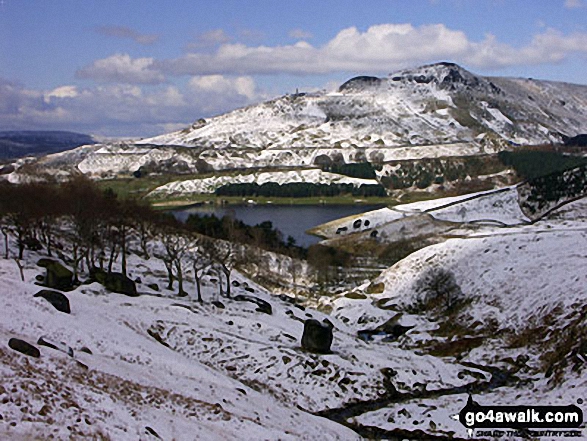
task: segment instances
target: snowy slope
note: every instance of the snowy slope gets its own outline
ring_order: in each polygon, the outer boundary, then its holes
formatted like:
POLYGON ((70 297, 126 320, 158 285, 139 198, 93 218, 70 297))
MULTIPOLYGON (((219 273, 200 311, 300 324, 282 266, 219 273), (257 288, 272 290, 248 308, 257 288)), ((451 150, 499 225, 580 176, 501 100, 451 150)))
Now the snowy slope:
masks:
MULTIPOLYGON (((587 237, 587 200, 583 198, 561 207, 535 223, 498 227, 485 223, 472 229, 457 219, 450 238, 412 254, 352 291, 326 295, 306 303, 323 306, 322 312, 281 298, 234 271, 233 294, 250 294, 271 304, 272 314, 258 312, 255 305, 218 296, 217 274, 211 272, 202 277, 204 304, 194 301, 194 282, 189 275, 185 288, 191 295, 179 298, 174 291, 152 289, 151 284, 164 285, 166 273, 162 262, 155 258, 146 260, 133 253, 127 261, 131 278, 140 277, 139 298, 110 293, 96 283, 82 285, 66 294, 71 304, 71 315, 59 312, 43 299, 32 296, 42 288, 34 284, 36 275, 44 271, 35 264, 43 252, 25 251, 23 283, 14 260, 0 258, 0 373, 3 379, 0 389, 1 436, 7 439, 97 439, 135 440, 162 439, 358 439, 358 434, 335 422, 343 422, 368 437, 372 425, 392 437, 398 429, 410 432, 420 430, 435 436, 467 436, 463 427, 451 417, 466 404, 466 389, 475 391, 475 399, 485 404, 571 404, 587 393, 583 369, 587 331, 585 320, 587 237), (309 318, 332 321, 335 330, 331 354, 320 355, 301 350, 300 343, 304 320, 309 318), (73 357, 40 344, 41 358, 27 357, 8 348, 7 341, 14 336, 34 344, 42 337, 73 351, 73 357), (220 300, 225 308, 213 305, 211 300, 220 300)), ((503 209, 505 218, 513 216, 507 205, 512 189, 463 198, 461 203, 494 208, 493 218, 503 209)), ((432 213, 454 206, 422 204, 432 213)), ((276 263, 268 270, 284 271, 276 263)), ((402 216, 408 212, 395 210, 394 215, 402 216)), ((387 211, 379 210, 376 215, 383 218, 387 211)))
MULTIPOLYGON (((417 251, 383 272, 379 277, 348 295, 324 301, 333 308, 333 316, 351 326, 372 330, 393 318, 398 325, 412 327, 403 337, 386 342, 376 335, 373 345, 387 345, 392 352, 399 347, 423 354, 430 354, 499 375, 501 385, 474 393, 475 400, 485 405, 510 405, 521 404, 562 405, 576 404, 587 391, 587 382, 584 375, 586 353, 583 342, 587 334, 584 306, 587 298, 587 271, 585 267, 587 244, 587 198, 568 204, 535 224, 500 228, 487 226, 479 230, 461 229, 460 235, 417 251)), ((366 412, 353 412, 349 421, 390 431, 396 429, 434 431, 441 429, 465 437, 466 433, 460 423, 449 418, 463 409, 468 394, 456 390, 442 397, 424 392, 415 394, 395 402, 380 403, 366 412)))
POLYGON ((217 176, 206 178, 171 182, 156 188, 148 196, 175 195, 184 195, 192 193, 213 193, 218 188, 229 184, 256 183, 260 185, 270 182, 274 182, 280 184, 309 182, 319 184, 350 184, 357 187, 364 185, 376 185, 379 183, 374 179, 364 179, 354 178, 322 171, 318 169, 312 169, 308 170, 303 170, 280 172, 267 172, 244 174, 240 174, 229 176, 217 176))
POLYGON ((388 162, 429 158, 449 158, 482 155, 521 145, 561 143, 564 137, 587 132, 587 86, 527 79, 482 77, 451 63, 440 63, 392 73, 386 78, 360 77, 349 80, 336 91, 288 95, 211 118, 199 120, 186 129, 135 142, 102 144, 94 148, 83 147, 60 156, 51 155, 20 168, 10 175, 11 181, 22 181, 42 171, 69 173, 80 171, 96 178, 104 178, 130 174, 142 167, 156 173, 206 173, 214 170, 300 168, 310 167, 327 158, 334 161, 384 163, 383 175, 387 170, 388 162))
POLYGON ((358 77, 345 83, 338 92, 290 95, 203 121, 184 130, 140 141, 149 144, 199 146, 221 149, 233 147, 274 148, 298 148, 334 147, 337 142, 343 147, 399 147, 409 145, 446 144, 463 141, 472 142, 481 134, 485 134, 486 142, 490 138, 522 144, 551 142, 561 138, 557 133, 566 133, 570 130, 579 133, 587 131, 587 119, 581 110, 587 103, 587 87, 553 82, 477 76, 454 64, 440 63, 392 73, 386 78, 372 78, 358 77))

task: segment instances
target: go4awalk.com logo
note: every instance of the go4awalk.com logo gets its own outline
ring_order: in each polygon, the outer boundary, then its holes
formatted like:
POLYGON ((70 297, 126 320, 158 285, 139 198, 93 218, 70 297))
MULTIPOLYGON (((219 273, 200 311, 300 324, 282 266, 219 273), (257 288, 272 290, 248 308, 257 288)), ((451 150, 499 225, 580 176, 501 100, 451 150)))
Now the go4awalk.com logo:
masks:
POLYGON ((470 437, 475 433, 476 436, 493 436, 493 437, 522 435, 539 437, 543 436, 582 437, 579 429, 583 422, 583 412, 577 405, 559 406, 540 406, 536 405, 522 406, 484 406, 476 403, 470 395, 467 403, 456 417, 467 429, 470 437), (490 430, 492 429, 506 429, 504 430, 490 430))

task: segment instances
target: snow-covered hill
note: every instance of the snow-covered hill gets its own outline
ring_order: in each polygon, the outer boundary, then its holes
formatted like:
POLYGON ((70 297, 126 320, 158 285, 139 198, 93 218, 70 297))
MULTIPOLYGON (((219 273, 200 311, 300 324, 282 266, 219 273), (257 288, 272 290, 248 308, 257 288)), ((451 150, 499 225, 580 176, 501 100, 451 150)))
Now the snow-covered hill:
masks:
POLYGON ((246 147, 258 149, 276 149, 340 147, 348 149, 359 148, 377 148, 459 143, 463 141, 490 145, 495 141, 497 145, 509 142, 520 144, 538 144, 562 140, 560 135, 587 132, 587 115, 583 112, 587 102, 587 86, 582 86, 528 79, 488 78, 475 75, 456 65, 447 62, 392 73, 386 78, 358 77, 343 84, 337 92, 289 95, 268 102, 238 110, 206 121, 201 120, 184 130, 140 141, 147 144, 196 146, 219 149, 246 147))
MULTIPOLYGON (((326 162, 342 163, 369 162, 378 164, 427 158, 450 158, 483 155, 520 145, 560 143, 567 137, 587 132, 587 86, 528 79, 481 77, 451 63, 440 63, 392 73, 386 78, 357 77, 346 82, 335 92, 298 93, 284 96, 208 119, 201 119, 183 130, 133 142, 106 143, 92 148, 84 147, 59 155, 50 155, 38 161, 19 161, 9 179, 14 182, 30 179, 40 173, 83 173, 96 178, 127 176, 140 170, 150 173, 206 173, 225 170, 301 168, 318 167, 326 162)), ((381 176, 390 168, 385 166, 381 176)))

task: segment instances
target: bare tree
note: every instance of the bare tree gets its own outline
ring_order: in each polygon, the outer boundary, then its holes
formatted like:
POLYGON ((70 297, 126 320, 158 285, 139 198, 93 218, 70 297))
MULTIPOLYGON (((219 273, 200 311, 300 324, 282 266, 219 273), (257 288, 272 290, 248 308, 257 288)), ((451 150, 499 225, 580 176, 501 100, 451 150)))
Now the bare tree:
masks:
POLYGON ((158 235, 159 241, 162 246, 159 250, 155 250, 153 255, 163 261, 168 273, 168 285, 166 289, 173 290, 173 284, 174 280, 178 280, 178 295, 182 296, 186 295, 183 285, 184 281, 184 265, 187 258, 188 251, 194 246, 194 239, 186 232, 180 230, 172 225, 166 225, 161 227, 158 235))
POLYGON ((208 240, 205 244, 204 248, 211 261, 217 264, 219 277, 220 288, 220 292, 222 295, 222 275, 224 275, 227 282, 226 297, 231 298, 231 274, 235 264, 239 259, 239 255, 237 247, 232 242, 228 242, 217 240, 208 240))
POLYGON ((201 276, 204 271, 212 265, 211 260, 201 250, 202 246, 197 246, 190 254, 192 261, 192 265, 197 292, 197 298, 198 302, 202 303, 203 301, 201 293, 201 276))

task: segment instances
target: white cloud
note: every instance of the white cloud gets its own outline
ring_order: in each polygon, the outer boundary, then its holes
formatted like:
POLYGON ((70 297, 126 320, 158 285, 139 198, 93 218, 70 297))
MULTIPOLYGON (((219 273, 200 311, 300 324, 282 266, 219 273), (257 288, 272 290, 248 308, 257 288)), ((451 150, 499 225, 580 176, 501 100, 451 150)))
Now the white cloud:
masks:
POLYGON ((499 41, 491 34, 479 42, 471 41, 464 32, 451 29, 442 24, 426 25, 415 27, 410 24, 383 24, 370 27, 364 33, 353 27, 344 29, 323 46, 317 47, 301 41, 293 45, 277 46, 249 46, 242 44, 224 44, 213 53, 189 53, 179 58, 155 62, 154 66, 164 72, 176 75, 211 75, 216 74, 233 75, 272 74, 286 73, 291 74, 323 74, 337 72, 386 73, 396 68, 442 60, 451 60, 475 67, 499 67, 557 62, 575 52, 587 53, 586 33, 578 33, 567 35, 548 29, 536 35, 527 46, 515 47, 499 41))
POLYGON ((94 61, 92 64, 81 69, 76 72, 76 78, 91 79, 101 82, 129 83, 142 84, 155 84, 165 82, 165 77, 161 72, 151 69, 154 62, 154 58, 141 58, 133 59, 127 54, 116 54, 107 58, 94 61))
POLYGON ((133 29, 127 27, 121 26, 101 26, 96 28, 96 32, 99 34, 111 37, 122 39, 129 39, 134 41, 139 44, 144 45, 150 45, 155 43, 159 38, 159 36, 155 34, 143 34, 133 29))
POLYGON ((291 38, 303 40, 311 39, 313 36, 313 34, 309 32, 299 28, 294 29, 290 30, 289 35, 291 38))
POLYGON ((187 91, 192 99, 198 102, 200 107, 207 113, 212 114, 220 113, 238 107, 247 105, 265 98, 265 96, 257 91, 256 85, 254 81, 251 77, 244 76, 238 77, 227 77, 220 75, 205 75, 201 76, 194 76, 189 81, 187 91))
POLYGON ((70 130, 107 136, 149 136, 186 126, 201 117, 207 117, 234 109, 267 97, 259 93, 252 78, 246 77, 229 78, 215 75, 191 78, 184 90, 172 85, 146 86, 126 84, 108 84, 87 88, 83 88, 67 85, 46 91, 28 89, 20 84, 0 79, 0 128, 19 130, 70 130))
POLYGON ((44 95, 45 102, 50 102, 50 98, 74 98, 79 95, 77 87, 69 85, 67 86, 61 86, 52 90, 44 95))
POLYGON ((250 77, 227 78, 220 75, 210 75, 206 76, 200 76, 194 77, 190 80, 189 84, 192 90, 202 91, 208 93, 214 93, 216 94, 229 92, 233 92, 252 100, 255 96, 255 92, 256 86, 254 80, 250 77))
POLYGON ((583 5, 582 0, 565 0, 564 7, 568 9, 574 9, 581 8, 583 5))

